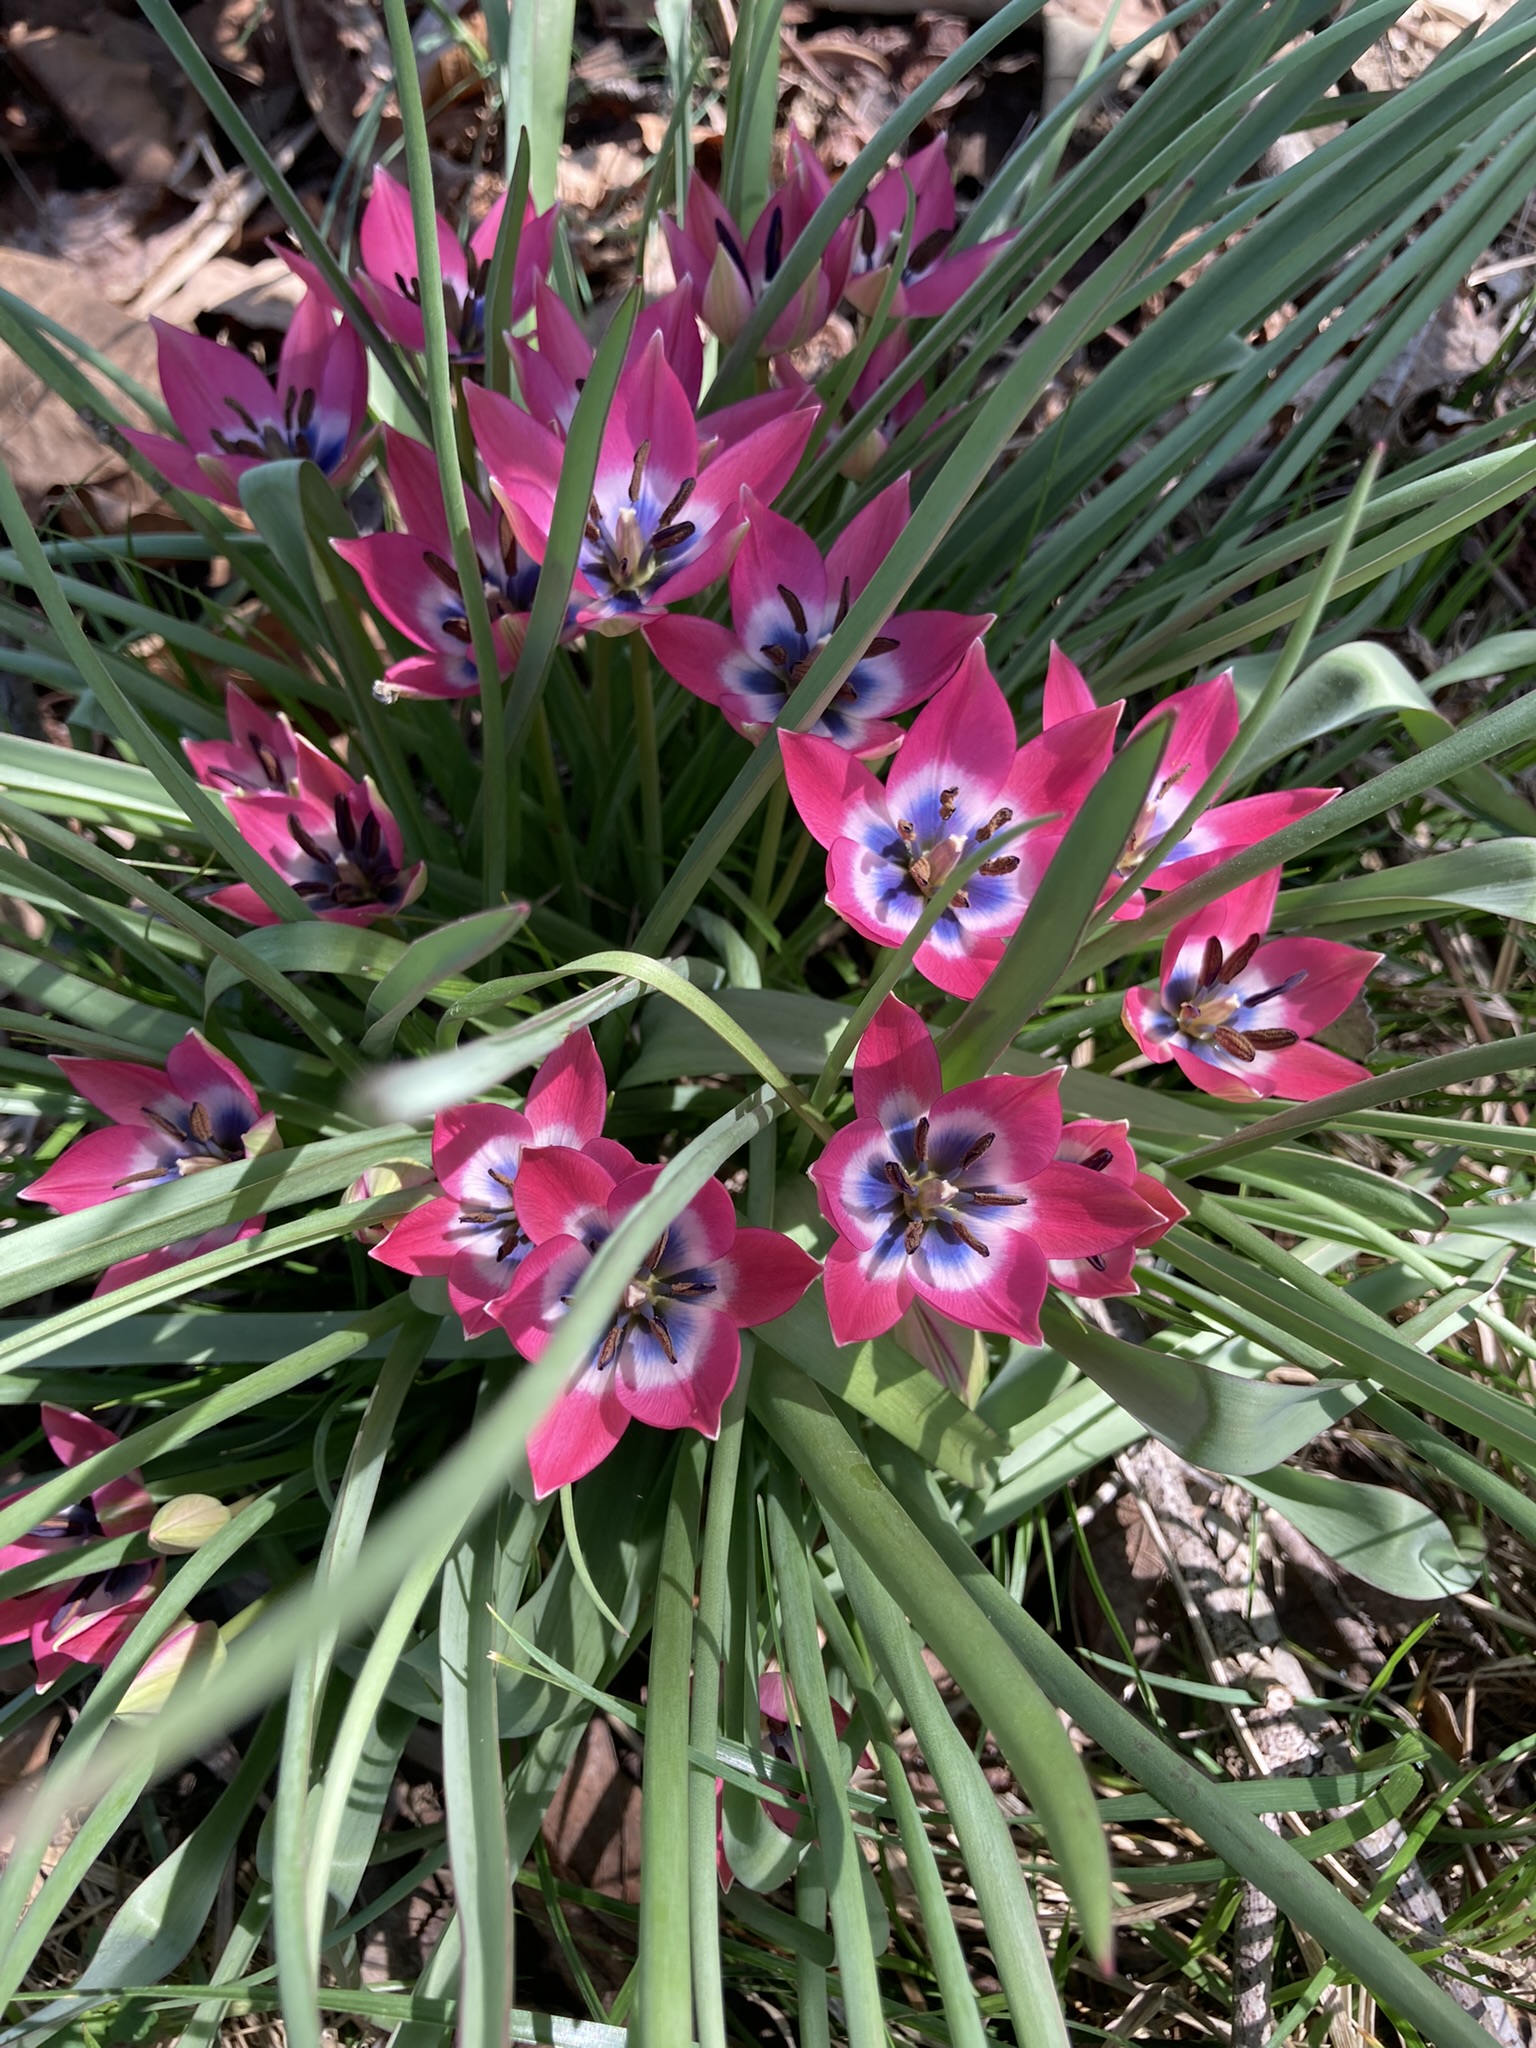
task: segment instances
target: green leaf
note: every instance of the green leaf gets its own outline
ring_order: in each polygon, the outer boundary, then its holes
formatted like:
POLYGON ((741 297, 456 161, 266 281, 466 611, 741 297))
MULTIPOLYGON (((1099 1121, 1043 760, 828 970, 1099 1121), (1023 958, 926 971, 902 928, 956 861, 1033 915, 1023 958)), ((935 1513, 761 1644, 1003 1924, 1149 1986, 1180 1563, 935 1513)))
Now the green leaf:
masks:
POLYGON ((985 984, 939 1043, 946 1085, 952 1087, 987 1073, 1064 976, 1135 826, 1159 766, 1171 727, 1168 719, 1158 719, 1120 751, 1086 799, 1049 864, 1021 922, 985 984))
POLYGON ((5 946, 0 946, 0 981, 9 995, 34 1004, 45 1014, 58 1017, 106 1037, 126 1041, 130 1057, 164 1057, 185 1034, 190 1020, 170 1011, 154 1008, 47 962, 5 946))
POLYGON ((1448 1528, 1429 1508, 1394 1489, 1345 1480, 1316 1472, 1284 1467, 1247 1475, 1251 1490, 1288 1520, 1324 1554, 1353 1575, 1382 1590, 1407 1600, 1440 1600, 1472 1589, 1480 1574, 1462 1557, 1448 1528))
POLYGON ((1123 1341, 1077 1320, 1058 1298, 1048 1295, 1040 1320, 1046 1340, 1149 1430, 1195 1464, 1236 1477, 1268 1470, 1364 1402, 1372 1388, 1359 1382, 1330 1382, 1312 1386, 1275 1385, 1216 1370, 1190 1358, 1123 1341))
POLYGON ((971 1489, 985 1484, 995 1463, 1006 1451, 1006 1442, 888 1335, 865 1343, 837 1346, 832 1339, 819 1283, 785 1315, 757 1329, 758 1340, 932 1464, 971 1489))
MULTIPOLYGON (((244 950, 250 959, 284 971, 308 971, 382 978, 397 964, 406 949, 403 942, 373 930, 315 920, 303 925, 258 927, 245 934, 244 950)), ((221 996, 247 979, 240 962, 219 958, 210 964, 204 984, 204 1016, 221 996)))
MULTIPOLYGON (((843 1006, 810 994, 780 990, 729 987, 717 992, 712 1002, 788 1075, 819 1075, 851 1013, 843 1006)), ((645 1005, 641 1013, 641 1049, 619 1083, 621 1088, 635 1087, 704 1073, 751 1073, 755 1068, 745 1055, 727 1043, 699 1017, 659 998, 645 1005)))
POLYGON ((1390 1229, 1439 1231, 1447 1226, 1447 1212, 1443 1205, 1407 1183, 1331 1154, 1277 1146, 1245 1156, 1242 1166, 1228 1165, 1208 1169, 1217 1177, 1242 1181, 1278 1192, 1313 1195, 1341 1204, 1390 1229))
POLYGON ((365 1053, 388 1053, 402 1020, 434 990, 500 948, 525 923, 529 908, 525 902, 483 911, 431 931, 405 948, 370 996, 366 1013, 368 1025, 360 1044, 365 1053))
POLYGON ((1278 898, 1276 924, 1287 928, 1327 930, 1345 925, 1354 933, 1419 921, 1427 913, 1462 910, 1483 912, 1505 920, 1528 922, 1536 918, 1536 838, 1507 838, 1462 846, 1458 849, 1317 886, 1286 891, 1278 898))
POLYGON ((1095 1954, 1106 1951, 1110 1932, 1108 1857, 1084 1769, 1052 1707, 955 1581, 953 1569, 940 1560, 895 1502, 812 1382, 769 1352, 761 1351, 750 1391, 751 1406, 810 1487, 823 1511, 857 1549, 976 1707, 1040 1815, 1089 1947, 1095 1954))

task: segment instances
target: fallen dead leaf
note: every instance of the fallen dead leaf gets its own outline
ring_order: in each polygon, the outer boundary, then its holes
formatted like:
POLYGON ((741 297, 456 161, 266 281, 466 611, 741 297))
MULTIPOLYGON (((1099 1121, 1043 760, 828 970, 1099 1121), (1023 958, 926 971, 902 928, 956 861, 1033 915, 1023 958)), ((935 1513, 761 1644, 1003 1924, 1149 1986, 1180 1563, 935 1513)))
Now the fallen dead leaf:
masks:
POLYGON ((176 108, 178 95, 136 38, 126 40, 120 32, 136 25, 115 21, 109 35, 100 17, 92 16, 82 26, 90 32, 14 23, 6 38, 8 55, 55 104, 71 127, 127 184, 163 189, 173 181, 177 162, 176 108))

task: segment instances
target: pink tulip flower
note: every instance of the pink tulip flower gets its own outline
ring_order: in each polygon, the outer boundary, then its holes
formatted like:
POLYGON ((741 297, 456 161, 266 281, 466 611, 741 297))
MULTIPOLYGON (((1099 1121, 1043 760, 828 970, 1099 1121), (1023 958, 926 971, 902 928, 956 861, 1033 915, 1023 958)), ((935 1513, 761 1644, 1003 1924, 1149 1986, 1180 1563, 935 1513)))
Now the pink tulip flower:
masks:
MULTIPOLYGON (((738 1227, 729 1194, 712 1179, 665 1229, 628 1284, 615 1319, 528 1441, 530 1468, 539 1498, 585 1475, 607 1456, 633 1418, 662 1429, 692 1428, 713 1439, 718 1434, 722 1404, 735 1382, 740 1362, 739 1330, 785 1314, 816 1276, 817 1263, 788 1238, 771 1230, 738 1227)), ((493 1311, 524 1358, 537 1359, 548 1346, 598 1246, 651 1189, 662 1169, 650 1166, 617 1178, 589 1153, 558 1147, 524 1152, 515 1187, 518 1219, 534 1246, 493 1311)))
MULTIPOLYGON (((358 573, 373 604, 389 622, 426 653, 397 661, 384 672, 382 695, 445 699, 476 695, 479 685, 463 591, 454 562, 435 457, 426 445, 386 427, 385 442, 389 478, 405 530, 331 541, 332 548, 358 573)), ((510 675, 519 658, 538 577, 538 567, 517 544, 506 521, 466 491, 466 506, 497 650, 499 675, 510 675)))
POLYGON ((1189 1213, 1182 1203, 1158 1180, 1138 1170, 1126 1123, 1079 1119, 1064 1126, 1056 1154, 1057 1161, 1077 1164, 1135 1193, 1155 1214, 1154 1220, 1112 1249, 1065 1260, 1052 1260, 1049 1269, 1050 1285, 1087 1299, 1138 1294, 1133 1272, 1137 1250, 1149 1247, 1189 1213))
POLYGON ((961 1325, 1039 1344, 1039 1313, 1053 1261, 1111 1252, 1160 1220, 1134 1190, 1056 1156, 1062 1130, 1059 1070, 1037 1077, 989 1076, 944 1092, 937 1050, 918 1012, 888 996, 861 1041, 854 1062, 855 1121, 836 1134, 811 1170, 822 1212, 838 1233, 823 1270, 831 1333, 838 1344, 865 1341, 892 1328, 915 1297, 961 1325))
POLYGON ((181 441, 142 430, 125 430, 126 437, 174 487, 238 507, 240 477, 266 461, 308 458, 339 488, 349 481, 369 454, 373 437, 367 430, 367 359, 362 340, 346 322, 310 267, 289 256, 289 265, 311 282, 282 341, 274 383, 241 351, 155 320, 161 389, 181 441))
POLYGON ((866 194, 845 295, 861 311, 872 316, 878 307, 911 203, 914 210, 913 230, 906 262, 889 310, 891 319, 933 318, 951 309, 1014 237, 1006 234, 950 255, 957 218, 944 138, 938 139, 877 178, 866 194))
POLYGON ((529 1085, 523 1110, 489 1103, 469 1104, 438 1113, 433 1130, 433 1167, 442 1192, 395 1223, 371 1255, 386 1266, 409 1275, 442 1277, 468 1337, 479 1337, 497 1326, 492 1306, 505 1294, 532 1245, 516 1214, 516 1183, 524 1151, 533 1147, 564 1147, 587 1153, 617 1181, 635 1170, 636 1163, 624 1147, 601 1136, 608 1086, 589 1030, 574 1031, 542 1064, 529 1085))
POLYGON ((987 861, 950 903, 914 956, 916 968, 948 993, 970 998, 983 986, 1024 913, 1052 853, 1110 757, 1114 714, 1094 711, 1017 748, 1013 717, 976 643, 957 674, 918 714, 882 786, 866 766, 828 738, 779 732, 790 793, 805 827, 828 851, 826 896, 840 917, 876 945, 900 946, 931 896, 960 860, 1012 822, 1054 816, 987 861))
MULTIPOLYGON (((403 910, 421 893, 427 877, 423 861, 406 865, 399 826, 369 777, 356 781, 316 751, 314 764, 296 795, 256 794, 230 797, 229 810, 244 840, 305 899, 319 919, 362 927, 403 910)), ((212 893, 209 903, 252 925, 267 926, 280 921, 250 885, 237 882, 212 893)))
MULTIPOLYGON (((1129 735, 1133 740, 1156 718, 1172 715, 1172 724, 1156 781, 1111 878, 1116 887, 1175 824, 1238 734, 1240 715, 1230 674, 1177 693, 1150 709, 1129 735)), ((1207 809, 1166 853, 1142 887, 1160 891, 1176 888, 1205 874, 1227 856, 1249 846, 1331 802, 1339 790, 1313 788, 1259 794, 1207 809)), ((1053 644, 1046 682, 1043 721, 1045 729, 1094 709, 1095 700, 1080 670, 1053 644)), ((1115 914, 1122 919, 1138 916, 1144 906, 1139 890, 1115 914)), ((1111 706, 1117 720, 1123 703, 1111 706)))
POLYGON ((239 1223, 219 1226, 193 1239, 183 1240, 115 1263, 104 1271, 92 1292, 92 1298, 100 1298, 134 1282, 149 1278, 201 1256, 257 1235, 264 1226, 266 1218, 259 1215, 239 1223))
MULTIPOLYGON (((746 484, 771 501, 792 476, 819 414, 804 407, 768 421, 704 462, 699 428, 684 387, 666 360, 662 336, 653 334, 642 356, 622 373, 606 426, 575 584, 577 627, 612 634, 634 630, 660 615, 666 606, 704 589, 727 571, 745 528, 739 500, 746 484)), ((564 455, 564 440, 510 401, 473 386, 466 391, 474 434, 496 496, 527 554, 543 562, 564 455)))
POLYGON ((182 740, 182 746, 198 782, 223 793, 292 793, 299 787, 303 752, 319 753, 297 735, 286 713, 266 713, 232 682, 226 686, 225 705, 230 740, 182 740))
MULTIPOLYGON (((903 477, 871 501, 833 542, 825 560, 808 535, 743 491, 748 532, 729 574, 733 628, 684 614, 667 614, 646 628, 646 638, 662 664, 686 690, 718 706, 734 729, 756 742, 770 729, 793 691, 911 519, 908 480, 903 477)), ((891 716, 927 699, 954 674, 967 650, 991 625, 991 615, 970 616, 947 612, 910 612, 889 618, 811 731, 864 758, 888 754, 904 737, 891 716)))
POLYGON ((127 1193, 281 1148, 273 1115, 263 1113, 255 1092, 241 1071, 194 1029, 169 1051, 164 1069, 122 1061, 60 1056, 54 1060, 74 1091, 111 1119, 110 1127, 79 1138, 21 1193, 23 1199, 47 1204, 61 1214, 72 1214, 127 1193))
MULTIPOLYGON (((384 332, 401 347, 417 353, 424 349, 420 276, 408 188, 379 168, 359 228, 359 251, 363 268, 355 280, 358 291, 384 332)), ((437 215, 437 242, 451 359, 472 365, 484 360, 485 293, 507 197, 504 193, 469 239, 467 251, 445 219, 437 215)), ((515 261, 510 314, 515 324, 531 309, 536 281, 546 275, 553 255, 558 208, 538 214, 531 200, 526 203, 515 261)))
POLYGON ((1160 983, 1128 990, 1122 1011, 1126 1027, 1146 1057, 1159 1064, 1173 1061, 1198 1088, 1235 1101, 1277 1096, 1307 1102, 1370 1078, 1369 1069, 1310 1041, 1353 1002, 1381 955, 1328 940, 1285 936, 1265 942, 1281 875, 1274 869, 1242 885, 1172 928, 1162 951, 1160 983))
MULTIPOLYGON (((693 282, 704 322, 727 345, 734 341, 781 268, 785 258, 831 188, 831 181, 811 146, 791 132, 789 177, 769 198, 750 233, 745 236, 719 199, 696 173, 690 178, 682 227, 664 216, 663 225, 676 274, 693 282)), ((842 298, 854 252, 857 218, 841 223, 819 263, 785 311, 774 321, 758 352, 766 357, 797 348, 819 331, 842 298)))
MULTIPOLYGON (((758 1701, 761 1720, 760 1747, 778 1762, 798 1767, 800 1760, 792 1735, 791 1698, 781 1671, 764 1671, 759 1680, 758 1701)), ((806 1812, 804 1798, 787 1792, 784 1804, 769 1800, 762 1801, 763 1816, 783 1833, 794 1837, 806 1812)), ((716 1779, 717 1830, 717 1873, 723 1890, 731 1889, 735 1877, 726 1855, 721 1810, 724 1780, 716 1779)), ((851 1713, 836 1700, 828 1700, 835 1732, 840 1740, 851 1724, 851 1713)), ((875 1759, 867 1748, 854 1768, 875 1769, 875 1759)))
MULTIPOLYGON (((29 1641, 36 1671, 36 1686, 40 1692, 74 1666, 103 1666, 110 1663, 158 1592, 163 1569, 151 1559, 61 1580, 0 1602, 0 1645, 29 1641)), ((148 1530, 154 1508, 137 1472, 106 1482, 83 1501, 44 1520, 17 1541, 0 1549, 0 1571, 61 1556, 88 1543, 148 1530)), ((117 1436, 84 1415, 44 1403, 41 1412, 42 1427, 62 1465, 69 1469, 120 1442, 117 1436)), ((11 1492, 0 1505, 24 1496, 11 1492)))

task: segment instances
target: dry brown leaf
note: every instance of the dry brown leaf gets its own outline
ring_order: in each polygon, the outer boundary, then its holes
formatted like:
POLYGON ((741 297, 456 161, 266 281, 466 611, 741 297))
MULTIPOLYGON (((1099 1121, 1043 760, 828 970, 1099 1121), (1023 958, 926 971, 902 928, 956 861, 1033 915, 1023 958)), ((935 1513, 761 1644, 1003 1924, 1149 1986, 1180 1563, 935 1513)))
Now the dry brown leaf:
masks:
MULTIPOLYGON (((62 489, 89 490, 94 512, 107 530, 120 530, 130 513, 153 502, 154 492, 131 472, 125 460, 103 441, 8 349, 0 348, 0 449, 31 517, 37 517, 49 495, 62 489)), ((155 338, 148 324, 106 301, 77 266, 17 250, 0 250, 0 287, 66 326, 152 390, 157 384, 155 338)), ((118 398, 133 424, 149 424, 137 410, 118 398)), ((99 374, 85 368, 84 374, 104 392, 111 389, 99 374)))
POLYGON ((177 159, 174 92, 147 57, 119 54, 112 40, 99 34, 15 23, 5 42, 11 58, 58 108, 71 127, 127 184, 163 188, 172 181, 177 159))

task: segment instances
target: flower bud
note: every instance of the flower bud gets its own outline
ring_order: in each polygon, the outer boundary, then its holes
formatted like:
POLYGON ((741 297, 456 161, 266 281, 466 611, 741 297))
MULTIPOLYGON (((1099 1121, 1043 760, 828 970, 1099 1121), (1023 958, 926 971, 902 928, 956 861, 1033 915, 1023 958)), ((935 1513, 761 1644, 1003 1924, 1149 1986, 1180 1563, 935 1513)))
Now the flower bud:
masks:
POLYGON ((211 1496, 197 1492, 171 1498, 160 1506, 149 1526, 148 1540, 152 1549, 162 1554, 176 1554, 194 1552, 219 1532, 231 1518, 231 1510, 211 1496))
MULTIPOLYGON (((426 1184, 434 1178, 430 1167, 407 1161, 386 1161, 367 1168, 349 1187, 344 1199, 348 1203, 358 1203, 426 1184)), ((354 1233, 357 1242, 369 1248, 382 1242, 392 1226, 388 1221, 368 1225, 354 1233)))
POLYGON ((165 1639, 152 1654, 128 1688, 115 1711, 118 1718, 148 1718, 160 1711, 176 1692, 198 1684, 221 1665, 226 1653, 215 1622, 186 1623, 165 1639))

